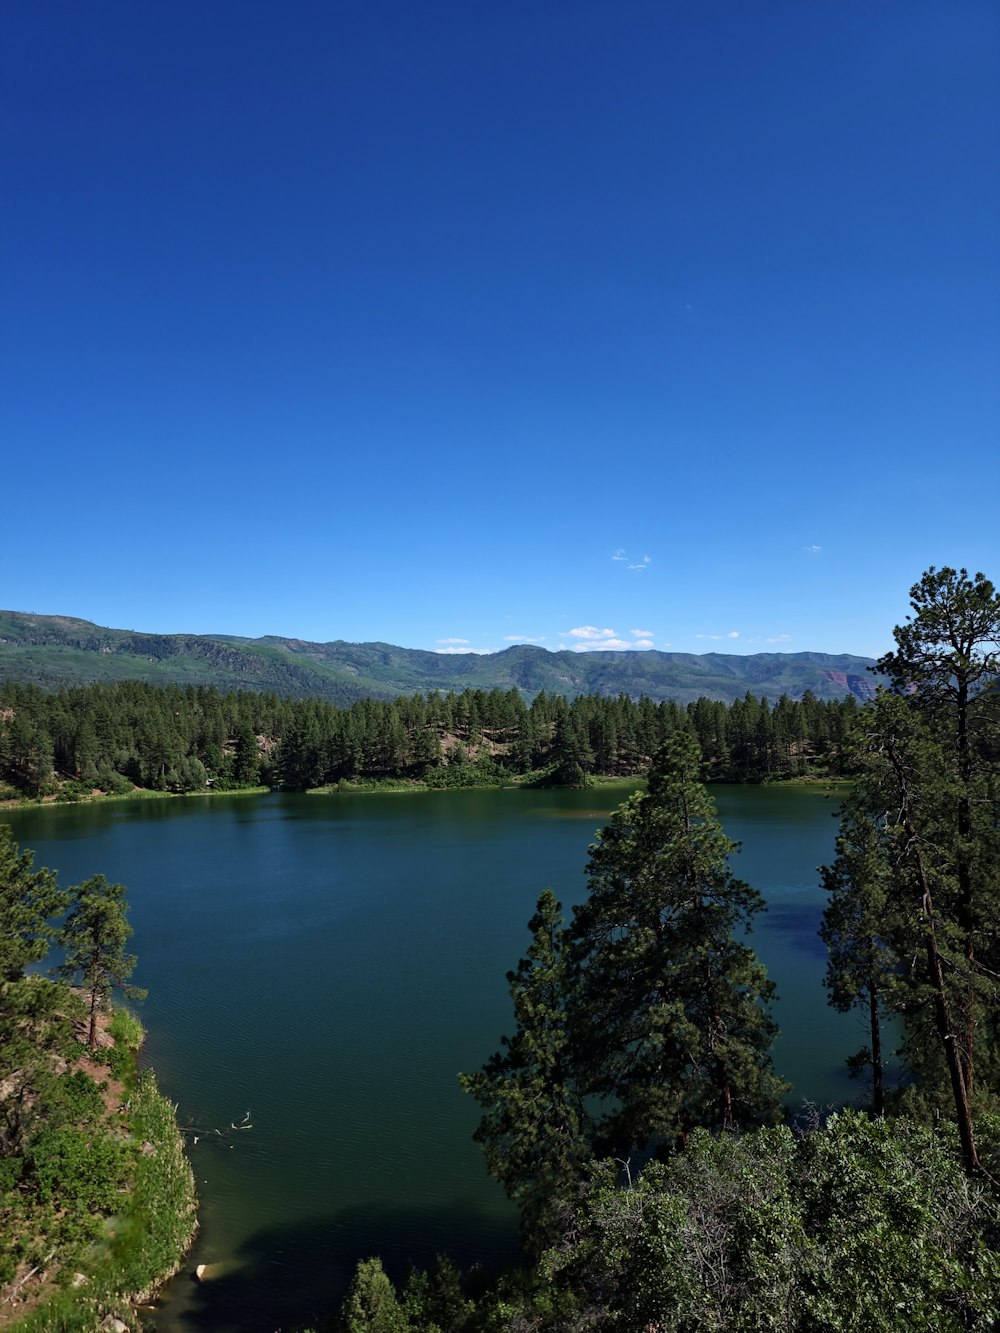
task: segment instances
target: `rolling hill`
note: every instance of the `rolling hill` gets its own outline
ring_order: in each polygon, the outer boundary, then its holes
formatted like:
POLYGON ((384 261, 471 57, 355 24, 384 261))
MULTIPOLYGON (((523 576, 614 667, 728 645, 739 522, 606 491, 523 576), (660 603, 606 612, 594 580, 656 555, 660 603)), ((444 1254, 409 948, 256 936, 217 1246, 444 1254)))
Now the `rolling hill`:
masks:
POLYGON ((645 696, 687 703, 703 695, 730 702, 748 691, 775 701, 783 692, 796 699, 808 688, 819 698, 839 698, 851 693, 862 701, 874 692, 876 680, 867 670, 872 658, 813 652, 741 655, 668 653, 653 650, 612 652, 552 652, 536 646, 517 645, 491 655, 443 654, 382 643, 310 642, 292 638, 154 634, 107 628, 73 617, 0 611, 0 679, 34 683, 50 688, 100 681, 141 680, 153 683, 213 685, 222 690, 266 690, 294 698, 321 698, 342 706, 362 697, 385 698, 431 690, 516 689, 531 697, 541 690, 571 698, 581 694, 645 696))

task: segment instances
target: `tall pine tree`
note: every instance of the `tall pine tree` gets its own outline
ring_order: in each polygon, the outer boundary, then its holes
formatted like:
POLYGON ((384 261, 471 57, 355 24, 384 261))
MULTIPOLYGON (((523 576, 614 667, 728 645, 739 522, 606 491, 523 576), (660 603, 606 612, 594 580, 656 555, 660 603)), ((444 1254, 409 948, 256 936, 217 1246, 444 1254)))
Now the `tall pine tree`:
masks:
POLYGON ((605 1101, 601 1146, 622 1156, 654 1139, 670 1144, 684 1138, 693 1126, 727 1128, 774 1118, 782 1087, 772 1071, 770 1048, 777 1031, 767 1009, 774 990, 744 937, 763 904, 759 894, 732 874, 728 861, 736 846, 722 832, 713 803, 699 780, 701 755, 691 733, 677 732, 659 751, 650 770, 648 793, 634 795, 615 814, 594 845, 588 867, 589 897, 576 911, 571 933, 574 972, 574 1056, 582 1091, 605 1101))

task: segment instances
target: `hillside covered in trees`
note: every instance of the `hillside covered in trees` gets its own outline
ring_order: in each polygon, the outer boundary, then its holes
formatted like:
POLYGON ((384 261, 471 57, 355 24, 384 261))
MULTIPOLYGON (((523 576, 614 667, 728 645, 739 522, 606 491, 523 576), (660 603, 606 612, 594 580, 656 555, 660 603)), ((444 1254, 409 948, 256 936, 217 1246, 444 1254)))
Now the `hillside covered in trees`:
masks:
POLYGON ((837 775, 845 772, 845 746, 861 709, 853 696, 823 702, 807 691, 801 701, 782 696, 774 706, 750 694, 728 705, 704 697, 687 706, 645 698, 578 696, 571 701, 542 692, 528 706, 518 689, 420 695, 388 701, 363 699, 343 709, 322 701, 294 701, 269 693, 221 694, 212 687, 154 686, 137 682, 76 687, 52 692, 11 682, 0 687, 0 797, 81 799, 96 793, 124 794, 136 788, 172 792, 239 789, 261 785, 303 790, 340 783, 403 781, 435 786, 498 785, 516 780, 580 786, 591 776, 626 777, 644 774, 657 747, 678 730, 691 731, 698 739, 708 775, 722 780, 757 781, 810 774, 837 775))
POLYGON ((537 646, 518 644, 495 654, 446 654, 379 643, 314 643, 292 638, 153 634, 106 628, 76 618, 0 611, 0 680, 39 684, 49 688, 110 681, 213 686, 222 691, 249 690, 273 692, 288 698, 314 698, 344 706, 362 698, 389 699, 412 693, 517 690, 529 698, 541 691, 570 699, 580 694, 645 696, 657 702, 672 700, 686 704, 703 696, 733 703, 748 690, 775 703, 783 693, 798 699, 807 689, 824 701, 851 694, 863 701, 874 692, 868 658, 811 652, 739 655, 666 653, 654 650, 623 652, 552 652, 537 646))

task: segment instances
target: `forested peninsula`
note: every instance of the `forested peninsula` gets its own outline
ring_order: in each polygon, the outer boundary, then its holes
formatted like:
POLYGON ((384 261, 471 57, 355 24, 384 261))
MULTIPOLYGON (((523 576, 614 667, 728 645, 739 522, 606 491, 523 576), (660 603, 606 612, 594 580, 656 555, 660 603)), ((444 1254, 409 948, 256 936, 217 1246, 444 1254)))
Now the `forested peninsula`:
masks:
POLYGON ((862 708, 854 696, 821 700, 807 690, 797 701, 783 694, 774 705, 749 693, 730 704, 703 697, 691 703, 585 695, 570 699, 541 692, 528 703, 518 689, 420 694, 388 701, 365 699, 343 708, 325 702, 287 699, 272 693, 219 693, 214 687, 158 685, 136 682, 81 686, 50 692, 37 686, 8 682, 0 686, 0 799, 76 800, 135 792, 189 793, 274 787, 290 790, 363 786, 490 787, 514 782, 580 786, 595 778, 621 779, 644 775, 656 750, 677 731, 689 731, 698 739, 707 778, 748 783, 806 776, 842 777, 849 771, 848 742, 862 708))

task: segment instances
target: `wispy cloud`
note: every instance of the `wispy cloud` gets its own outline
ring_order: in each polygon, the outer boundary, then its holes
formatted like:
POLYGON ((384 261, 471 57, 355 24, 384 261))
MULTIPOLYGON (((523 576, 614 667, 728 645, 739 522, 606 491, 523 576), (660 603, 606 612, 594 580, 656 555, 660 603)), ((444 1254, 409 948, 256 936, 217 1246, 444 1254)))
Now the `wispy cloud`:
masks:
POLYGON ((782 634, 765 638, 765 642, 772 643, 786 642, 791 640, 793 636, 787 633, 782 634))
POLYGON ((642 572, 653 562, 650 554, 645 554, 640 557, 629 553, 623 548, 618 548, 610 558, 614 561, 626 562, 629 571, 636 572, 642 572))
POLYGON ((697 633, 694 637, 701 640, 710 640, 719 641, 727 639, 738 639, 741 632, 733 630, 724 634, 714 633, 697 633))
POLYGON ((822 546, 816 544, 802 546, 802 550, 808 553, 817 554, 822 550, 822 546))
POLYGON ((650 639, 654 637, 654 631, 634 628, 629 631, 635 638, 646 639, 650 639))
POLYGON ((443 645, 466 645, 470 642, 468 639, 457 637, 447 637, 434 641, 438 644, 443 645))
POLYGON ((504 636, 505 642, 530 644, 537 643, 541 643, 545 641, 546 636, 508 635, 504 636))

